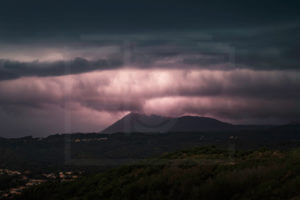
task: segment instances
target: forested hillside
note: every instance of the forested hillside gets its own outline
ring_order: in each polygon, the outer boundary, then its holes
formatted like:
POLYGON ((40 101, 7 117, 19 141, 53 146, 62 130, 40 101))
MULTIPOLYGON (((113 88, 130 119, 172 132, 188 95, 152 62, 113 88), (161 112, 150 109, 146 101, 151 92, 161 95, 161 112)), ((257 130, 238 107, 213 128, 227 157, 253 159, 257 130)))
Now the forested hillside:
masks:
POLYGON ((200 147, 187 150, 179 151, 172 153, 166 153, 159 157, 146 160, 133 165, 129 165, 110 170, 106 172, 88 176, 74 182, 62 183, 49 183, 38 186, 24 192, 18 199, 37 200, 42 199, 46 200, 63 199, 123 199, 133 200, 136 199, 168 199, 172 200, 181 199, 289 199, 300 199, 300 149, 293 149, 285 151, 279 150, 269 150, 263 149, 248 151, 237 151, 224 150, 214 147, 200 147))

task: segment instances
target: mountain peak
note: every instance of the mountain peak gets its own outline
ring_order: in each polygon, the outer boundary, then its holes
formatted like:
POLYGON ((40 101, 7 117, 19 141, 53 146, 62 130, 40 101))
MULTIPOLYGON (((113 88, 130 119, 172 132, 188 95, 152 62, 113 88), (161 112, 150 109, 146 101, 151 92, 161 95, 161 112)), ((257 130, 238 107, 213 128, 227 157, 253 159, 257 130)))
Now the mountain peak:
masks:
POLYGON ((131 112, 107 128, 102 131, 102 133, 113 133, 122 132, 126 133, 139 132, 145 133, 150 132, 154 133, 169 132, 196 132, 207 131, 228 129, 233 127, 233 125, 228 123, 222 122, 218 120, 212 118, 195 116, 184 116, 177 118, 173 118, 156 115, 149 115, 133 112, 131 112))

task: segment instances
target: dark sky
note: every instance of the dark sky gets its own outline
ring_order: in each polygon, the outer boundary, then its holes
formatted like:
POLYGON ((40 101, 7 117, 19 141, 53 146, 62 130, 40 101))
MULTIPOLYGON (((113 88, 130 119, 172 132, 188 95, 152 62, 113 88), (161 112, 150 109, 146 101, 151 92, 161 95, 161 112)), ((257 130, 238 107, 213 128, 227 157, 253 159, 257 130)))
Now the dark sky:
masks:
POLYGON ((90 1, 92 0, 80 1, 19 1, 15 0, 2 3, 1 10, 1 23, 4 28, 4 32, 12 33, 13 32, 17 35, 27 34, 32 35, 34 31, 45 35, 69 33, 73 31, 80 34, 84 31, 130 31, 168 30, 180 28, 187 29, 205 29, 209 28, 218 29, 239 28, 252 26, 253 27, 271 25, 275 25, 279 23, 295 23, 299 18, 299 3, 296 1, 236 1, 171 1, 165 0, 161 2, 155 1, 90 1))
POLYGON ((99 131, 129 112, 139 112, 171 116, 194 115, 213 117, 233 123, 241 123, 280 124, 300 120, 300 15, 298 1, 126 1, 12 1, 1 2, 0 11, 0 136, 13 137, 28 135, 43 136, 58 132, 99 131))

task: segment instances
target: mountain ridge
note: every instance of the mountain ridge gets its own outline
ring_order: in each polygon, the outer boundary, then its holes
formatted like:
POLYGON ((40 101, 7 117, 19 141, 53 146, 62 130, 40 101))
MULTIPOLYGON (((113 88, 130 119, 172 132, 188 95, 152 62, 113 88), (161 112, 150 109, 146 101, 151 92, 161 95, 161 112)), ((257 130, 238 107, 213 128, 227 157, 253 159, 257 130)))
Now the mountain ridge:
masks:
POLYGON ((140 132, 144 133, 151 132, 158 132, 162 133, 167 132, 182 132, 211 131, 218 130, 231 129, 235 127, 235 125, 218 120, 213 118, 196 116, 183 116, 175 118, 173 117, 167 117, 156 115, 148 115, 137 113, 129 113, 122 118, 106 128, 100 132, 103 133, 113 133, 122 132, 126 133, 135 132, 140 132))

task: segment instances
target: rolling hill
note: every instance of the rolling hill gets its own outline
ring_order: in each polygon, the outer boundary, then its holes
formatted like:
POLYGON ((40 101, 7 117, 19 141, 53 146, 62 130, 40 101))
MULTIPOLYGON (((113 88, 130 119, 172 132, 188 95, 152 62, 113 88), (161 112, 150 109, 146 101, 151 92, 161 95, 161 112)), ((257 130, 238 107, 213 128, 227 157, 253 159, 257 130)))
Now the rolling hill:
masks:
POLYGON ((54 200, 81 199, 134 200, 145 199, 152 200, 163 199, 168 200, 195 199, 208 199, 212 200, 223 199, 251 199, 255 200, 266 199, 299 199, 300 195, 299 189, 300 179, 299 173, 300 167, 299 159, 300 153, 298 148, 287 151, 269 150, 264 149, 252 151, 233 152, 212 147, 199 147, 191 149, 170 153, 166 153, 161 156, 142 161, 133 165, 128 165, 106 171, 98 174, 94 174, 72 182, 50 182, 28 189, 21 195, 16 197, 16 199, 25 200, 37 200, 41 199, 48 200, 54 200))

